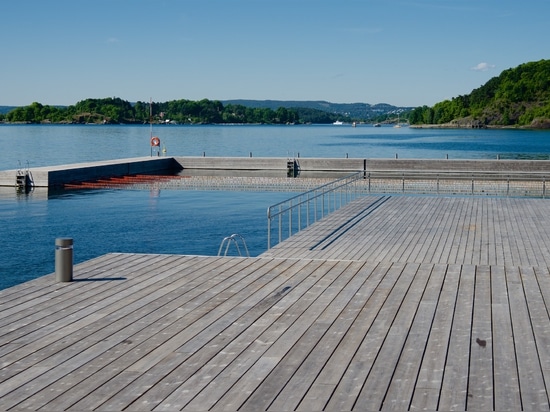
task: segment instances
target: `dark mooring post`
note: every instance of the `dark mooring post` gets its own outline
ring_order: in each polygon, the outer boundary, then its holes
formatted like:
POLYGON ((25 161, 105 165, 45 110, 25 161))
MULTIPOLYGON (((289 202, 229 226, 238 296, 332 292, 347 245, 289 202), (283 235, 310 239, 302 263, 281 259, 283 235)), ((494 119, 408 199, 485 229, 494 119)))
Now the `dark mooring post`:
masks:
POLYGON ((55 266, 56 282, 71 282, 73 275, 73 238, 57 238, 55 241, 55 266))

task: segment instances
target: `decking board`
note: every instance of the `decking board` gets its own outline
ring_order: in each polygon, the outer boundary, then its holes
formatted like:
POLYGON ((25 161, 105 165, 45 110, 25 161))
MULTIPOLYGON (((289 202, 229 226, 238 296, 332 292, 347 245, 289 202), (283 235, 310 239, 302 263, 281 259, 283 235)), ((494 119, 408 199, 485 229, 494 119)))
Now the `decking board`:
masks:
POLYGON ((0 292, 0 401, 4 409, 51 410, 228 410, 418 410, 550 410, 547 384, 550 380, 550 257, 550 234, 545 230, 550 207, 546 200, 404 196, 369 196, 356 200, 256 258, 133 254, 111 253, 76 265, 74 282, 57 283, 51 274, 0 292))

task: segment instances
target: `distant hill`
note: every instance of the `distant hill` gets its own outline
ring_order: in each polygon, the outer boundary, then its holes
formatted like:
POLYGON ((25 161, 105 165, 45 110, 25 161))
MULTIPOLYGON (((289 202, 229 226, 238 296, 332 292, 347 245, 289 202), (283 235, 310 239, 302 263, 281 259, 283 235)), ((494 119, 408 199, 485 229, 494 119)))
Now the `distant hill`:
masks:
POLYGON ((12 110, 16 108, 16 106, 0 106, 0 114, 6 114, 12 110))
POLYGON ((301 108, 312 109, 356 119, 373 119, 383 115, 390 114, 412 110, 412 107, 402 107, 394 106, 389 104, 381 103, 373 105, 366 103, 333 103, 326 101, 293 101, 271 100, 251 100, 237 99, 235 100, 225 100, 221 101, 224 105, 229 104, 240 105, 252 108, 267 108, 273 110, 283 107, 288 109, 293 108, 301 108))
MULTIPOLYGON (((191 123, 195 124, 214 123, 249 123, 280 124, 311 123, 328 124, 337 121, 351 122, 355 121, 378 122, 392 121, 399 114, 410 111, 411 107, 399 107, 387 104, 347 103, 334 103, 323 101, 244 100, 246 99, 220 101, 204 99, 200 101, 193 101, 183 99, 166 102, 153 102, 153 122, 164 122, 166 118, 171 122, 180 124, 191 123)), ((5 122, 16 123, 144 123, 149 121, 149 104, 145 102, 130 102, 117 98, 106 98, 104 99, 86 99, 70 106, 50 106, 35 102, 28 106, 18 107, 1 106, 0 114, 5 122)))
POLYGON ((541 60, 536 62, 525 63, 513 68, 505 70, 498 76, 491 79, 484 85, 474 90, 468 95, 460 96, 436 104, 432 107, 423 106, 410 112, 409 119, 410 124, 428 124, 445 125, 449 127, 518 127, 550 129, 550 60, 541 60))

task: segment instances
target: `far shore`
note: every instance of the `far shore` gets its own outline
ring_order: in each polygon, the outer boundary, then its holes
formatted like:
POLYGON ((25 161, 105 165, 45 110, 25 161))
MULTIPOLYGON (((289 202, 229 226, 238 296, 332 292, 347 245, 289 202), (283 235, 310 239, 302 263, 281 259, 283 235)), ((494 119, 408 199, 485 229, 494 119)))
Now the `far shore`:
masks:
POLYGON ((411 125, 408 127, 415 129, 514 129, 537 130, 546 130, 549 128, 547 127, 521 126, 517 125, 502 126, 494 125, 460 125, 453 123, 447 123, 443 124, 427 124, 411 125))

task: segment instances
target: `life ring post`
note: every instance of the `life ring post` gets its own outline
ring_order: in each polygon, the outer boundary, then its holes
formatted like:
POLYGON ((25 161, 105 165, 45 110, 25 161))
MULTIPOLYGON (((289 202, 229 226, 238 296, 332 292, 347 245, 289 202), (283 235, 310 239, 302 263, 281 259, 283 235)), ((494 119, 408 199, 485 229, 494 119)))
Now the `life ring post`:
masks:
POLYGON ((151 156, 153 156, 153 148, 155 148, 157 155, 158 156, 160 152, 160 139, 156 136, 152 136, 150 140, 151 150, 151 156))

